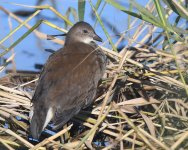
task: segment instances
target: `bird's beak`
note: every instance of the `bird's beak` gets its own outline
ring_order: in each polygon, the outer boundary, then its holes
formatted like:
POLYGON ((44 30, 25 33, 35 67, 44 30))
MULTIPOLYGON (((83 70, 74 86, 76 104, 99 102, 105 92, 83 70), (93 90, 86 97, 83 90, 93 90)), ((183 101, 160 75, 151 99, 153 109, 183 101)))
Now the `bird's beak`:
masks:
POLYGON ((93 37, 94 40, 101 42, 103 41, 102 38, 101 38, 95 33, 93 37))

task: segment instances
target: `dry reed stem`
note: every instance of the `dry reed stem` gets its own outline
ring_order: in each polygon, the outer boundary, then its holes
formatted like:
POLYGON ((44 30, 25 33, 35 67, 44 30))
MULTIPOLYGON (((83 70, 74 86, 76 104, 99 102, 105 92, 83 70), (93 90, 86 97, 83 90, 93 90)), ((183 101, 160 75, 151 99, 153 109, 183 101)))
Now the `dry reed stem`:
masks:
MULTIPOLYGON (((102 104, 101 109, 99 114, 98 119, 99 120, 101 116, 102 115, 108 100, 111 94, 111 92, 115 84, 118 77, 118 75, 117 73, 114 77, 114 78, 107 92, 102 104)), ((124 53, 124 55, 121 60, 119 65, 118 68, 117 72, 121 72, 120 71, 124 63, 128 53, 124 53)), ((91 143, 95 134, 95 130, 92 135, 90 135, 89 140, 91 143)))
MULTIPOLYGON (((0 5, 0 10, 1 10, 5 13, 13 18, 20 23, 23 23, 23 20, 18 17, 14 14, 1 6, 0 5)), ((43 39, 47 39, 47 34, 45 34, 36 30, 32 31, 35 33, 38 38, 43 39)), ((52 41, 58 44, 62 44, 60 45, 64 44, 64 41, 57 38, 55 39, 52 40, 52 41)), ((26 23, 25 26, 26 27, 29 29, 32 27, 26 23)))
POLYGON ((3 131, 10 135, 14 137, 20 141, 26 145, 24 146, 27 146, 29 148, 35 147, 33 145, 23 138, 11 130, 9 129, 7 129, 0 127, 0 131, 3 131))
POLYGON ((9 145, 0 139, 0 142, 9 150, 14 150, 14 148, 13 148, 9 145))
POLYGON ((24 96, 24 95, 21 91, 15 90, 11 88, 0 85, 0 89, 8 92, 18 94, 24 96))
POLYGON ((115 108, 127 122, 135 131, 141 138, 145 143, 147 146, 153 150, 157 150, 156 149, 148 140, 139 129, 140 128, 138 128, 131 122, 127 116, 127 115, 124 114, 114 102, 113 103, 114 110, 115 108))
MULTIPOLYGON (((134 89, 134 85, 143 85, 143 89, 148 93, 150 100, 148 101, 140 93, 140 98, 135 97, 127 99, 125 95, 123 100, 118 98, 114 108, 110 110, 105 119, 100 122, 95 119, 92 115, 83 121, 83 118, 89 116, 87 114, 80 117, 82 118, 76 117, 75 121, 82 123, 85 127, 89 127, 90 134, 87 135, 83 141, 70 142, 71 147, 66 144, 61 144, 53 140, 43 141, 37 145, 45 146, 48 141, 65 149, 74 148, 80 144, 86 143, 85 139, 90 135, 91 139, 89 145, 92 141, 93 137, 91 133, 97 130, 104 136, 114 140, 113 142, 104 149, 110 149, 119 144, 121 149, 123 149, 123 144, 128 141, 132 144, 132 149, 137 148, 144 149, 148 148, 154 149, 159 148, 152 144, 155 143, 163 149, 177 149, 182 143, 186 141, 187 135, 187 113, 188 105, 186 104, 185 97, 181 99, 174 97, 173 99, 167 97, 156 99, 152 98, 156 95, 156 91, 164 91, 167 93, 176 94, 180 91, 175 91, 161 87, 156 82, 164 83, 174 87, 179 90, 183 89, 183 85, 176 77, 177 70, 164 70, 159 67, 159 65, 165 65, 173 62, 174 56, 166 52, 153 48, 156 52, 151 54, 151 50, 144 48, 137 48, 137 52, 143 57, 144 61, 139 61, 139 57, 135 57, 135 61, 131 56, 133 55, 128 54, 124 58, 124 49, 119 53, 106 48, 102 47, 106 54, 115 60, 108 67, 107 74, 108 72, 108 78, 103 82, 109 86, 107 93, 103 93, 101 97, 97 99, 99 102, 104 98, 103 106, 93 106, 93 110, 91 113, 99 118, 108 109, 107 101, 111 95, 111 91, 117 80, 125 80, 125 74, 130 74, 126 66, 130 65, 131 69, 137 66, 147 72, 126 78, 125 86, 120 88, 127 90, 127 86, 134 89), (129 119, 126 115, 126 110, 130 107, 150 105, 151 103, 154 110, 148 111, 142 111, 142 113, 148 115, 150 120, 149 124, 153 123, 156 128, 157 132, 160 136, 160 140, 155 138, 157 137, 149 135, 149 133, 144 130, 145 123, 143 118, 139 117, 136 119, 129 119), (170 121, 174 118, 185 126, 180 131, 179 127, 170 121), (155 80, 154 84, 148 85, 143 83, 144 79, 140 78, 140 75, 148 78, 147 81, 151 83, 155 80), (164 136, 164 130, 171 133, 173 132, 174 139, 164 136), (168 147, 165 139, 172 140, 174 141, 172 146, 168 147), (132 128, 126 132, 123 127, 128 123, 132 128), (146 62, 152 60, 152 64, 142 65, 146 62), (115 116, 114 113, 118 111, 120 115, 115 116), (136 129, 134 124, 139 124, 136 129), (116 121, 108 123, 112 119, 116 121), (162 62, 159 58, 163 58, 162 62), (147 148, 145 145, 146 142, 147 148)), ((18 86, 11 88, 0 85, 0 101, 1 105, 0 110, 1 115, 0 120, 5 122, 7 118, 11 117, 11 113, 16 116, 21 116, 27 120, 28 118, 22 114, 30 110, 30 100, 26 96, 28 92, 21 91, 18 86)), ((140 42, 136 42, 136 39, 151 26, 144 26, 143 23, 140 27, 144 28, 138 28, 134 34, 134 39, 129 39, 129 43, 139 43, 135 45, 148 46, 143 43, 152 35, 152 33, 158 29, 153 27, 151 31, 142 38, 140 42)), ((24 23, 21 19, 12 13, 1 7, 0 8, 2 10, 20 23, 24 23)), ((35 34, 40 38, 46 39, 46 34, 40 32, 35 30, 35 34)), ((31 81, 21 84, 21 86, 26 86, 31 83, 35 82, 38 78, 31 81)), ((10 144, 3 140, 4 145, 11 150, 10 144)), ((116 44, 118 45, 123 38, 125 38, 123 33, 116 44)), ((55 43, 63 44, 62 40, 54 39, 55 43)), ((178 60, 181 60, 187 64, 187 61, 178 56, 178 60)), ((28 28, 32 28, 28 24, 24 24, 28 28)), ((21 130, 16 132, 24 135, 21 130)), ((152 38, 157 41, 158 36, 152 38)), ((137 73, 136 71, 132 70, 130 72, 137 73)), ((16 140, 20 137, 18 133, 16 140)), ((185 72, 185 68, 180 71, 185 72)), ((120 90, 117 94, 121 94, 120 90)), ((136 114, 136 111, 131 113, 136 114)), ((23 144, 26 145, 24 140, 23 144)), ((162 34, 158 35, 162 37, 162 34)), ((15 125, 18 122, 14 122, 15 125)), ((16 139, 10 139, 14 141, 16 139)), ((137 22, 135 21, 131 23, 137 22)))
POLYGON ((154 137, 149 134, 144 130, 141 128, 138 129, 144 134, 142 135, 144 135, 149 138, 149 139, 153 141, 157 144, 162 148, 166 150, 170 150, 171 149, 157 139, 155 138, 157 137, 154 137))
POLYGON ((97 129, 100 124, 105 118, 109 112, 111 108, 111 106, 109 106, 107 110, 104 114, 105 115, 103 115, 98 119, 96 123, 93 127, 88 133, 82 140, 76 148, 78 150, 87 139, 91 136, 93 136, 93 133, 96 132, 97 129))

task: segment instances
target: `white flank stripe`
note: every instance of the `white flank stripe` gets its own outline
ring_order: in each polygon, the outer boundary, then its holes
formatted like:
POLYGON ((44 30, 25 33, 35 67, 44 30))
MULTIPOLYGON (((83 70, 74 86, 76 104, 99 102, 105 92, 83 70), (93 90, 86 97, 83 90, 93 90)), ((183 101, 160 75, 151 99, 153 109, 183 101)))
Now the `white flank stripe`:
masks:
POLYGON ((33 106, 32 106, 29 113, 29 120, 31 123, 31 120, 33 116, 33 106))
POLYGON ((44 129, 48 124, 51 120, 53 116, 53 111, 52 107, 50 107, 47 113, 45 122, 43 127, 43 131, 44 129))

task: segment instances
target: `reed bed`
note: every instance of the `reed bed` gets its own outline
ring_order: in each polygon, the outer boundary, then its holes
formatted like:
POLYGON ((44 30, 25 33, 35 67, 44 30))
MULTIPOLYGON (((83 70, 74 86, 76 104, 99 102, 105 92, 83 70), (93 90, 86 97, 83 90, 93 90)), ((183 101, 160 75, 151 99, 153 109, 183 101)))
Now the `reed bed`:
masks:
MULTIPOLYGON (((107 150, 110 149, 163 149, 167 150, 184 149, 188 149, 188 119, 187 115, 188 109, 187 99, 188 93, 188 77, 187 73, 188 55, 188 46, 186 40, 186 31, 183 25, 181 29, 185 32, 180 34, 175 27, 170 26, 167 18, 175 13, 173 9, 165 3, 170 8, 165 14, 162 9, 161 4, 154 0, 148 2, 146 8, 140 8, 138 4, 133 2, 129 1, 132 6, 137 8, 141 15, 133 19, 130 23, 129 29, 119 34, 119 40, 115 43, 111 42, 113 37, 108 33, 103 21, 98 13, 98 8, 90 1, 88 2, 104 32, 112 48, 107 48, 104 43, 101 48, 109 58, 107 68, 104 76, 98 88, 98 92, 93 105, 83 110, 70 121, 59 131, 53 131, 50 125, 47 127, 47 131, 43 133, 39 141, 32 140, 28 135, 29 119, 28 115, 32 104, 30 102, 38 80, 39 73, 14 73, 8 74, 0 79, 0 148, 15 149, 99 149, 107 150), (117 50, 118 45, 124 40, 128 40, 128 44, 120 50, 117 50), (146 10, 156 15, 151 16, 146 10), (133 32, 132 37, 127 35, 133 32)), ((0 56, 3 56, 24 39, 28 35, 32 33, 41 39, 46 39, 47 35, 35 29, 43 23, 63 32, 68 30, 60 28, 48 21, 44 20, 40 20, 33 26, 28 25, 28 21, 33 18, 43 9, 47 9, 53 12, 60 18, 64 20, 68 25, 73 25, 65 16, 61 15, 56 9, 51 6, 32 6, 36 11, 24 21, 18 16, 0 6, 0 10, 15 19, 20 25, 0 42, 3 51, 0 56), (23 26, 27 27, 28 31, 23 35, 8 48, 3 47, 2 43, 23 26)), ((127 10, 121 5, 115 1, 111 0, 106 0, 105 3, 129 14, 131 14, 132 9, 127 10)), ((180 3, 173 1, 171 2, 179 11, 181 17, 187 18, 187 10, 181 7, 180 3)), ((6 70, 7 64, 13 60, 14 55, 11 55, 4 65, 1 66, 1 71, 6 70)), ((55 37, 52 42, 62 44, 65 42, 55 37)), ((79 7, 83 7, 86 1, 83 1, 79 7)), ((78 17, 83 18, 81 10, 78 17)), ((132 12, 133 17, 137 14, 132 12)), ((27 8, 31 6, 22 6, 27 8)))

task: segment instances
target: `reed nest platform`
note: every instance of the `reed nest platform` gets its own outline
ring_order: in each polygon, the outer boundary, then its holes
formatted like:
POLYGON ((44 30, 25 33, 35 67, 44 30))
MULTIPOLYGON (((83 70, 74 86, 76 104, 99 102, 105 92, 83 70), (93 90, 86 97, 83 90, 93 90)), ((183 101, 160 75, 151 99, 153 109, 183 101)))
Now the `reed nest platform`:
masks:
MULTIPOLYGON (((159 56, 170 63, 170 54, 158 51, 158 53, 152 53, 147 50, 142 48, 138 49, 125 49, 119 53, 109 51, 103 48, 109 60, 106 72, 98 88, 98 92, 94 103, 88 108, 81 111, 78 115, 73 118, 59 131, 53 131, 50 124, 43 133, 39 141, 35 141, 28 137, 28 133, 29 121, 28 117, 31 105, 30 101, 38 80, 39 73, 31 72, 9 73, 0 79, 0 139, 1 147, 9 149, 86 149, 120 149, 120 147, 138 149, 175 149, 179 147, 188 148, 187 140, 188 132, 188 123, 187 110, 188 112, 187 96, 183 84, 177 80, 177 70, 172 70, 168 71, 168 68, 162 67, 163 62, 160 61, 159 56), (143 62, 149 62, 152 58, 156 63, 151 63, 145 67, 143 62)), ((183 63, 181 68, 186 78, 186 63, 183 63)), ((182 49, 186 49, 186 46, 178 45, 182 49)))

